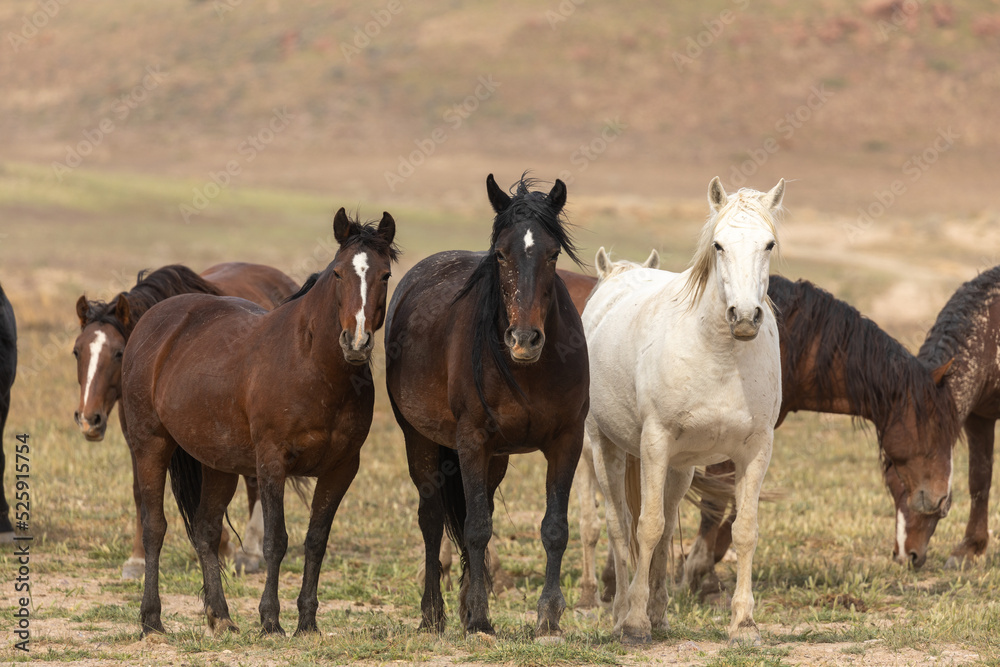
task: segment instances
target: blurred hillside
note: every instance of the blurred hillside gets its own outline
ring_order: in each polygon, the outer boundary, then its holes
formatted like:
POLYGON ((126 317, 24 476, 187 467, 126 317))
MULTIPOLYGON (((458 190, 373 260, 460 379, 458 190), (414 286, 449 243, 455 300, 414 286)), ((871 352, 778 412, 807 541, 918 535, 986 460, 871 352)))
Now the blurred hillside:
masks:
POLYGON ((1 3, 0 128, 5 139, 0 158, 205 179, 234 163, 232 182, 341 193, 359 199, 482 198, 482 179, 489 170, 508 183, 528 167, 548 180, 562 174, 574 194, 701 198, 708 180, 718 173, 730 187, 742 180, 764 190, 780 176, 796 180, 788 204, 851 214, 898 178, 907 184, 905 196, 894 197, 893 214, 957 209, 963 216, 993 206, 991 165, 1000 145, 1000 1, 934 2, 899 0, 795 2, 790 0, 602 3, 580 0, 422 3, 394 0, 367 3, 273 0, 140 1, 136 0, 26 0, 1 3), (267 140, 278 116, 288 123, 267 140), (942 132, 954 138, 932 150, 942 132), (917 159, 928 150, 928 169, 917 159))

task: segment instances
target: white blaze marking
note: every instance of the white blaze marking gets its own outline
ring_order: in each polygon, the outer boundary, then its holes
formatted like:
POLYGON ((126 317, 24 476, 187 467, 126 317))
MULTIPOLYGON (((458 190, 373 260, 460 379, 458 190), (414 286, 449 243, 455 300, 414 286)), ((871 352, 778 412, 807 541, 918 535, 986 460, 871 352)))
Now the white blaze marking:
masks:
POLYGON ((525 248, 526 252, 534 244, 532 232, 530 230, 527 230, 524 238, 525 248))
POLYGON ((356 315, 356 327, 353 346, 356 350, 360 345, 364 334, 365 317, 364 308, 366 304, 367 294, 366 273, 369 266, 366 252, 358 252, 353 259, 353 265, 357 274, 360 279, 360 292, 362 305, 356 315))
POLYGON ((86 406, 91 386, 95 376, 101 351, 107 340, 106 334, 102 331, 97 331, 94 339, 89 345, 90 356, 86 382, 84 390, 83 403, 82 408, 86 406))
POLYGON ((905 562, 909 559, 905 551, 905 545, 907 534, 905 518, 903 514, 902 510, 898 510, 896 520, 896 530, 897 548, 900 559, 905 562))

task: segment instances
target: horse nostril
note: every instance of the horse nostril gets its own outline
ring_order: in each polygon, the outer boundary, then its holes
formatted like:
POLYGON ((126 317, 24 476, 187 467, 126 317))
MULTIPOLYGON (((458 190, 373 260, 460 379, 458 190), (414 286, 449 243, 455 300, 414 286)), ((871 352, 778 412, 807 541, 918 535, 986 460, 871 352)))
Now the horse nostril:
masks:
POLYGON ((756 307, 754 313, 753 322, 755 326, 759 325, 761 321, 763 312, 760 307, 756 307))
POLYGON ((920 563, 919 562, 919 556, 916 552, 911 550, 908 554, 909 558, 909 562, 911 566, 915 567, 919 567, 920 563))
POLYGON ((102 419, 100 414, 95 414, 91 421, 93 426, 98 426, 102 423, 102 419))
POLYGON ((349 345, 350 339, 349 333, 345 328, 340 335, 340 344, 345 347, 349 345))
POLYGON ((509 348, 513 348, 516 344, 516 339, 513 332, 513 327, 509 327, 506 331, 504 335, 504 339, 505 343, 509 348))
POLYGON ((81 423, 80 422, 80 415, 79 411, 75 411, 74 414, 74 419, 77 424, 81 423))
POLYGON ((543 333, 537 329, 533 329, 531 333, 530 342, 530 346, 535 347, 541 342, 543 333))
POLYGON ((726 313, 727 321, 731 324, 735 322, 737 318, 736 309, 734 306, 728 308, 726 313))

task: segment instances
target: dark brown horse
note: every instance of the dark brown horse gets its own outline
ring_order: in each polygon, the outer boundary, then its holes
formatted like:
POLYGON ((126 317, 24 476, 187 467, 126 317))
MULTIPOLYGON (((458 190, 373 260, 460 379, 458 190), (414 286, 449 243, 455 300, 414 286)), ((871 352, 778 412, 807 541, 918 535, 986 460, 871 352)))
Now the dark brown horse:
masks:
MULTIPOLYGON (((147 310, 164 299, 180 294, 199 293, 242 297, 270 310, 298 289, 294 281, 277 269, 263 265, 235 262, 215 265, 199 276, 183 265, 170 265, 149 273, 141 272, 134 287, 117 295, 109 302, 87 300, 85 295, 80 297, 75 306, 82 330, 74 345, 81 402, 73 417, 88 441, 103 440, 111 412, 121 393, 121 359, 127 341, 137 322, 147 310)), ((126 579, 141 578, 145 568, 141 535, 140 500, 133 460, 133 493, 136 511, 131 555, 123 565, 122 577, 126 579)), ((259 542, 249 535, 243 550, 237 553, 237 567, 255 572, 259 562, 259 542)), ((249 509, 252 516, 257 502, 256 483, 251 477, 246 484, 249 509)), ((119 421, 127 438, 127 428, 120 410, 119 421)))
POLYGON ((15 380, 17 361, 17 345, 16 322, 13 308, 1 286, 0 289, 0 543, 8 543, 14 540, 14 529, 9 517, 9 507, 3 488, 3 478, 5 466, 5 457, 3 451, 3 436, 10 405, 11 388, 15 380))
POLYGON ((158 577, 160 552, 166 528, 163 505, 166 469, 175 451, 182 451, 201 472, 201 476, 170 475, 203 570, 205 611, 213 633, 235 630, 222 587, 218 554, 224 512, 235 491, 239 475, 257 477, 263 510, 266 581, 259 609, 263 632, 283 634, 277 590, 280 565, 287 548, 283 501, 285 481, 289 476, 317 477, 306 541, 297 633, 316 631, 318 577, 335 513, 358 469, 360 452, 373 418, 374 390, 368 365, 376 331, 382 325, 391 263, 396 259, 394 219, 386 212, 378 226, 351 221, 340 208, 332 225, 339 249, 332 262, 286 302, 270 312, 246 300, 206 295, 181 295, 155 305, 139 321, 124 354, 122 400, 141 491, 143 540, 147 555, 140 618, 143 633, 163 631, 158 577))
MULTIPOLYGON (((948 368, 942 383, 952 398, 956 418, 963 426, 969 449, 969 488, 971 507, 964 538, 953 550, 948 560, 948 566, 961 566, 965 561, 984 554, 989 540, 988 511, 993 465, 995 423, 1000 416, 1000 265, 979 275, 959 288, 943 308, 921 347, 918 356, 927 366, 948 368)), ((897 535, 907 551, 924 554, 940 516, 916 514, 908 509, 906 488, 893 479, 889 486, 897 500, 897 535)), ((950 420, 951 414, 935 415, 939 421, 950 420)))
MULTIPOLYGON (((777 427, 789 413, 801 410, 850 415, 869 420, 875 427, 883 463, 884 480, 893 493, 897 511, 935 520, 946 513, 950 505, 950 491, 943 489, 914 503, 912 495, 900 492, 921 486, 911 474, 907 485, 907 468, 934 472, 938 478, 948 478, 950 488, 951 450, 959 428, 950 394, 941 385, 949 363, 928 366, 856 309, 807 281, 793 282, 772 274, 768 292, 777 312, 782 362, 782 403, 777 427)), ((734 511, 724 521, 725 507, 711 507, 703 511, 699 534, 684 566, 684 581, 695 589, 706 575, 711 575, 702 591, 719 590, 713 567, 729 548, 734 511)), ((897 539, 894 554, 919 568, 926 558, 925 549, 912 546, 901 550, 897 539)), ((708 475, 731 475, 733 470, 731 461, 707 467, 708 475)))
POLYGON ((462 554, 463 582, 460 598, 460 619, 465 632, 494 634, 488 611, 485 551, 492 532, 494 494, 506 472, 509 455, 540 450, 547 460, 546 509, 540 531, 547 558, 545 582, 538 604, 537 636, 560 635, 559 621, 566 604, 560 586, 561 561, 568 539, 567 508, 574 474, 580 454, 589 399, 589 364, 580 318, 555 266, 561 250, 576 262, 576 254, 561 217, 567 190, 559 179, 549 193, 528 191, 532 183, 522 178, 512 198, 488 176, 487 193, 496 214, 488 252, 448 251, 421 260, 401 281, 390 304, 386 328, 387 386, 394 413, 404 435, 410 475, 420 494, 418 520, 424 541, 426 574, 422 602, 422 628, 441 631, 446 627, 438 557, 445 521, 462 554))

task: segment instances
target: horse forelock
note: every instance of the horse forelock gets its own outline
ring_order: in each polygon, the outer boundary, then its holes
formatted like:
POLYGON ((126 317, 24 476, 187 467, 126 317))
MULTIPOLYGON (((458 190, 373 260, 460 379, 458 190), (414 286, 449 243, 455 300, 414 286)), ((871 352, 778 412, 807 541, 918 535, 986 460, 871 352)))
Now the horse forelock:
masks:
POLYGON ((730 196, 726 204, 720 210, 712 212, 701 230, 694 255, 689 266, 689 274, 681 292, 683 298, 689 300, 689 308, 695 307, 699 302, 714 268, 716 256, 713 245, 714 240, 719 230, 726 226, 750 228, 765 228, 777 241, 778 235, 777 223, 773 211, 761 200, 764 193, 748 188, 743 188, 730 196))
POLYGON ((538 184, 537 180, 523 176, 515 186, 515 193, 511 198, 510 204, 495 216, 491 234, 490 253, 494 251, 500 237, 504 232, 514 229, 519 225, 526 222, 536 222, 544 232, 554 238, 561 248, 577 265, 582 267, 583 263, 578 256, 578 252, 569 229, 571 225, 566 218, 564 211, 555 207, 546 192, 528 190, 538 184))

